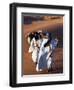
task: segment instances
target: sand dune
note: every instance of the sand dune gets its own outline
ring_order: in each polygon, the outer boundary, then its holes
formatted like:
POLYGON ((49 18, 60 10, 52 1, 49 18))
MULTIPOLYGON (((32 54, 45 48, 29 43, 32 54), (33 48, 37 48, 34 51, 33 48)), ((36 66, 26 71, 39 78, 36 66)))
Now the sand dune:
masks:
POLYGON ((23 30, 25 31, 22 31, 26 34, 25 35, 30 32, 40 30, 44 30, 48 28, 51 32, 52 29, 54 32, 55 28, 61 27, 59 26, 63 26, 63 19, 61 17, 60 19, 50 20, 46 20, 38 22, 34 22, 33 24, 27 25, 23 25, 23 30))

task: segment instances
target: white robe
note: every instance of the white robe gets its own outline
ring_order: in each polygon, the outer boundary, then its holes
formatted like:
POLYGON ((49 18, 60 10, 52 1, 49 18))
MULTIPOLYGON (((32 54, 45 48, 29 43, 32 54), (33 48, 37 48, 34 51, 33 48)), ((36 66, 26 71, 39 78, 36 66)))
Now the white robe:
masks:
POLYGON ((28 53, 29 51, 29 53, 33 52, 34 48, 35 39, 34 37, 31 41, 29 49, 28 53))
POLYGON ((32 59, 34 63, 37 62, 38 52, 39 51, 37 47, 35 47, 32 53, 32 59))
POLYGON ((39 48, 40 47, 41 41, 41 39, 40 39, 36 41, 35 38, 33 38, 30 45, 29 49, 29 53, 32 53, 32 59, 34 63, 37 62, 38 54, 39 50, 38 46, 39 48), (36 46, 37 43, 38 47, 36 46))
POLYGON ((40 39, 34 42, 34 48, 32 54, 32 59, 34 63, 37 62, 38 58, 39 48, 38 47, 40 47, 42 40, 40 39), (38 46, 37 48, 36 43, 38 46))

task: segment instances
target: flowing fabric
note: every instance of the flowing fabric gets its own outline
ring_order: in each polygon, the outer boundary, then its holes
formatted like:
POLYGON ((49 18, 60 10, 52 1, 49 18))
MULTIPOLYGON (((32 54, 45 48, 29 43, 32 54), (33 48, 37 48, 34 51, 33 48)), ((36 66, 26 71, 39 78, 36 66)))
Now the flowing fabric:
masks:
POLYGON ((43 69, 41 70, 46 69, 47 69, 51 68, 52 58, 50 56, 51 54, 55 49, 57 45, 58 41, 57 39, 52 39, 50 45, 46 47, 44 47, 44 44, 49 40, 47 39, 43 39, 43 41, 41 45, 38 57, 38 66, 37 66, 39 70, 43 69))
MULTIPOLYGON (((47 39, 43 39, 39 52, 38 59, 38 69, 47 69, 48 67, 48 62, 49 58, 47 58, 50 48, 49 46, 45 47, 44 48, 44 44, 49 40, 47 39)), ((50 61, 50 63, 51 63, 51 62, 50 61)), ((49 65, 49 67, 50 67, 50 66, 49 65)))

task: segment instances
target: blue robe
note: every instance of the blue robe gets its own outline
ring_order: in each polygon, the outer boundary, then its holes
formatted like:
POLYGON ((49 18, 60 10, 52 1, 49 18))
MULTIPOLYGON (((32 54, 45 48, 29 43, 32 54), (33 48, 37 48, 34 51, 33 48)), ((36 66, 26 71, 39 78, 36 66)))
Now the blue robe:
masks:
POLYGON ((46 58, 49 52, 49 47, 44 47, 44 44, 49 40, 47 39, 43 39, 40 49, 38 57, 38 69, 46 69, 47 68, 47 64, 48 60, 46 58))
MULTIPOLYGON (((47 69, 49 67, 47 66, 48 64, 47 65, 49 58, 47 60, 47 56, 50 51, 48 47, 44 47, 44 44, 49 40, 46 40, 44 39, 41 46, 39 54, 38 63, 38 68, 41 69, 47 69)), ((58 42, 57 39, 52 39, 50 44, 52 45, 52 49, 51 47, 52 51, 56 48, 58 42)), ((51 65, 51 64, 50 63, 50 65, 51 65)))

